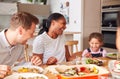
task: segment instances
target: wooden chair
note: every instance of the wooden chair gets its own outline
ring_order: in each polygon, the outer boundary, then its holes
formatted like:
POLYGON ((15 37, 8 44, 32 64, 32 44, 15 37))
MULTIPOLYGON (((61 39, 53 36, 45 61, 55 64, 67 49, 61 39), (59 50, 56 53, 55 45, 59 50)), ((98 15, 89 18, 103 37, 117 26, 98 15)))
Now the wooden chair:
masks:
POLYGON ((70 40, 72 41, 67 41, 65 45, 67 45, 71 56, 73 53, 73 47, 75 46, 76 51, 74 52, 78 52, 78 48, 77 44, 78 46, 78 41, 76 40, 70 40))
POLYGON ((24 47, 24 55, 26 62, 27 62, 31 61, 29 59, 29 55, 27 50, 29 45, 27 44, 25 44, 24 47))

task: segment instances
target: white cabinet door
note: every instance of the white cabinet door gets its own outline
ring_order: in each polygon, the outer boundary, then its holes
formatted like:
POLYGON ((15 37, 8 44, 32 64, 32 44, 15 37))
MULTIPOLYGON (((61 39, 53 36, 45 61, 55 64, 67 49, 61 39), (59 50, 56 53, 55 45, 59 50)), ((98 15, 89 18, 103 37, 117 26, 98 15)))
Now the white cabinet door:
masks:
POLYGON ((81 33, 82 35, 81 31, 82 33, 82 0, 69 0, 69 26, 67 28, 71 31, 76 32, 80 32, 78 34, 74 34, 73 36, 73 40, 78 40, 79 41, 78 46, 78 50, 82 50, 83 47, 81 41, 82 43, 81 33))
POLYGON ((68 28, 72 29, 72 31, 82 32, 81 31, 81 15, 82 17, 81 12, 82 11, 81 8, 82 10, 81 6, 82 8, 81 1, 83 0, 74 0, 76 1, 72 0, 68 0, 70 1, 69 14, 70 19, 69 17, 69 19, 70 23, 68 28))

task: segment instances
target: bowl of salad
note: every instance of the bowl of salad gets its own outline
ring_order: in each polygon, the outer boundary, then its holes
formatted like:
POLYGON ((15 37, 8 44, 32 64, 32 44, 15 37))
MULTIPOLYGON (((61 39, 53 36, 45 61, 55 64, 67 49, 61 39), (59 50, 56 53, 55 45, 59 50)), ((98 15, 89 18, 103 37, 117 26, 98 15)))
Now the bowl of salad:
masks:
POLYGON ((115 52, 110 52, 112 53, 108 53, 107 52, 106 57, 114 59, 117 59, 117 53, 115 52))
POLYGON ((83 58, 82 61, 83 64, 94 64, 99 66, 103 66, 105 61, 97 58, 83 58))

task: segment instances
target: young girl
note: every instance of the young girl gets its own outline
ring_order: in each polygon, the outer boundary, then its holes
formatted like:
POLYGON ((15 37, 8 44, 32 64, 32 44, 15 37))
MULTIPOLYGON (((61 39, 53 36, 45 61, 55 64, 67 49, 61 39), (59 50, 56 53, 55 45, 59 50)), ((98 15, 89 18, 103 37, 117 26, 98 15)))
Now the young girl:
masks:
POLYGON ((90 33, 89 40, 89 45, 90 47, 84 50, 82 56, 85 57, 105 57, 106 51, 107 50, 105 50, 102 48, 101 48, 103 44, 103 38, 102 34, 95 32, 91 34, 90 33))

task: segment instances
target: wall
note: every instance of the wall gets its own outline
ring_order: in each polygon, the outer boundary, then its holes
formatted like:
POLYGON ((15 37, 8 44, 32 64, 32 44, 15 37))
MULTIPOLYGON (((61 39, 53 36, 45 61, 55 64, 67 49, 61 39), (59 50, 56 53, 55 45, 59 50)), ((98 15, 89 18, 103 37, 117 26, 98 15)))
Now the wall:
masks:
POLYGON ((9 15, 7 16, 0 16, 0 29, 7 28, 9 25, 10 16, 9 15))
POLYGON ((83 21, 83 33, 82 31, 83 35, 83 42, 84 46, 83 44, 83 49, 84 49, 89 47, 88 43, 88 39, 89 35, 93 32, 100 32, 101 22, 101 0, 91 0, 93 1, 89 0, 84 0, 84 8, 83 13, 84 11, 83 16, 84 16, 83 21))
POLYGON ((74 40, 78 40, 79 42, 78 47, 79 49, 77 50, 82 50, 82 46, 81 41, 82 41, 81 36, 81 24, 82 26, 81 21, 81 8, 82 0, 75 0, 77 1, 71 0, 50 0, 49 4, 51 5, 51 11, 52 13, 57 12, 61 13, 61 7, 60 9, 62 3, 64 7, 66 1, 69 1, 69 16, 68 14, 69 18, 69 24, 67 24, 67 29, 65 31, 75 32, 79 32, 79 34, 74 34, 73 37, 74 40))

